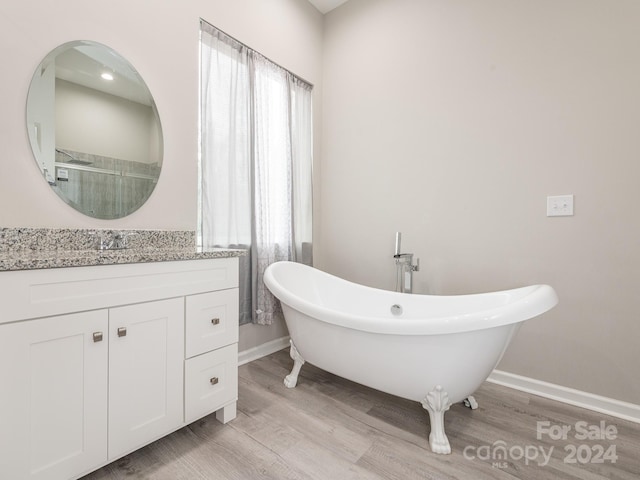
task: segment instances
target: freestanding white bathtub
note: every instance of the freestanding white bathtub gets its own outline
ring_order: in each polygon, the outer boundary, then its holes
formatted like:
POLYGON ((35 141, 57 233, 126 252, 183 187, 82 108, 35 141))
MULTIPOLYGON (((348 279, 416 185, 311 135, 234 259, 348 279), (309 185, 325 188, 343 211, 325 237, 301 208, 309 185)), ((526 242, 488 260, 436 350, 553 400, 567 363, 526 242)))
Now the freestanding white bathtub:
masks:
POLYGON ((538 285, 491 293, 453 296, 436 296, 398 293, 355 284, 302 264, 290 262, 278 262, 268 266, 263 279, 269 289, 281 302, 291 341, 291 356, 294 361, 293 371, 285 378, 285 386, 295 388, 300 367, 307 361, 327 371, 350 380, 393 395, 420 402, 429 414, 431 429, 428 442, 434 453, 451 453, 451 448, 444 431, 444 414, 453 403, 463 401, 473 409, 478 406, 471 395, 486 379, 498 363, 522 322, 545 312, 555 306, 558 300, 554 290, 548 285, 538 285))

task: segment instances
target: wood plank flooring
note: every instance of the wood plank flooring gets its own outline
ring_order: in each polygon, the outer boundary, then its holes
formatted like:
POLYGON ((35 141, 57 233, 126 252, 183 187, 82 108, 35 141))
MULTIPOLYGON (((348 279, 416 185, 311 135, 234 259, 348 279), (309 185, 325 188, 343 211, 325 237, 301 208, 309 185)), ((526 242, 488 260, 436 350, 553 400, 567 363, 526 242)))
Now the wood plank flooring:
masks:
POLYGON ((487 383, 475 393, 480 408, 473 410, 456 404, 445 414, 445 428, 452 447, 452 455, 434 455, 428 448, 429 417, 419 404, 376 391, 332 375, 308 364, 303 365, 297 388, 287 389, 282 383, 292 364, 287 349, 240 367, 238 417, 226 425, 219 424, 212 414, 87 476, 83 480, 151 479, 156 480, 333 479, 479 479, 592 479, 640 479, 640 425, 487 383), (576 437, 584 426, 600 429, 601 422, 609 426, 609 439, 585 440, 576 437), (563 426, 572 427, 566 438, 552 439, 547 433, 537 438, 537 422, 547 422, 552 434, 563 426), (494 458, 502 445, 507 456, 494 458))

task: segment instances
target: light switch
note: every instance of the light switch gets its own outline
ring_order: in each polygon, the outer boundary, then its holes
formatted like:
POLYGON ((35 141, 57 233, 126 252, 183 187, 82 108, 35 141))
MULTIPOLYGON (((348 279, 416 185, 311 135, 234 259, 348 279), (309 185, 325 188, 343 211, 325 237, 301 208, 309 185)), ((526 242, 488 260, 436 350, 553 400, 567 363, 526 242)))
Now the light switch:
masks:
POLYGON ((559 196, 547 196, 547 216, 574 216, 574 195, 561 195, 559 196))

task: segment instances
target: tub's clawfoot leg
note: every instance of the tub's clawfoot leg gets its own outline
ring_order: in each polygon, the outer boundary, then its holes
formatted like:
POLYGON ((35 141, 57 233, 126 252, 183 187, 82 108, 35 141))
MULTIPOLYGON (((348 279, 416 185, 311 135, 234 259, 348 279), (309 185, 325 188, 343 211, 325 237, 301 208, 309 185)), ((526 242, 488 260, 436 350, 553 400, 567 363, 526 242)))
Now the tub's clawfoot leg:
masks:
POLYGON ((438 454, 451 454, 451 448, 447 437, 444 430, 444 413, 450 408, 451 404, 449 400, 447 392, 443 390, 442 386, 438 385, 430 392, 427 395, 421 402, 424 409, 428 410, 430 421, 431 429, 429 437, 429 444, 432 451, 438 454))
POLYGON ((474 410, 478 408, 478 404, 474 397, 473 396, 469 396, 463 400, 463 402, 465 406, 474 410))
POLYGON ((294 344, 290 338, 290 357, 294 360, 294 364, 291 373, 284 378, 284 383, 287 388, 293 388, 296 386, 300 370, 305 361, 299 353, 294 344))

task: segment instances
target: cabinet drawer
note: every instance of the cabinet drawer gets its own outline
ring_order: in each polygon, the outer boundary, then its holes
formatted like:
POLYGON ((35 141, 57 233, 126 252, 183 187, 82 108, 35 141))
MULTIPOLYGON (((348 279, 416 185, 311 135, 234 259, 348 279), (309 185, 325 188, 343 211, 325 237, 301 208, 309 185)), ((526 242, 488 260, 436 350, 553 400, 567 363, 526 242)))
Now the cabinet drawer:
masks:
POLYGON ((185 422, 190 423, 203 416, 213 412, 227 404, 237 399, 238 381, 237 370, 237 343, 187 360, 185 364, 185 422))
POLYGON ((230 289, 196 295, 188 296, 186 300, 186 358, 190 358, 233 343, 237 343, 238 339, 239 296, 238 288, 230 289))

